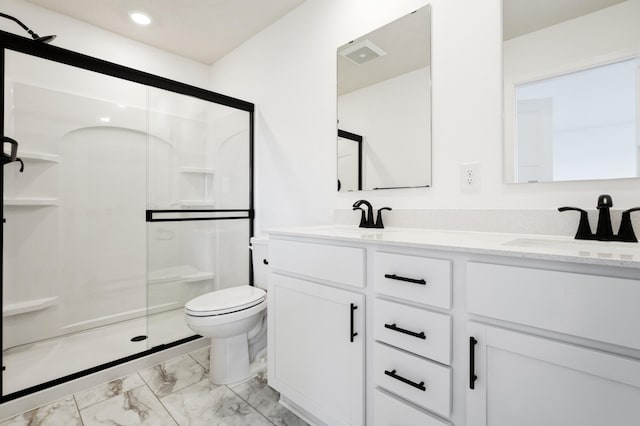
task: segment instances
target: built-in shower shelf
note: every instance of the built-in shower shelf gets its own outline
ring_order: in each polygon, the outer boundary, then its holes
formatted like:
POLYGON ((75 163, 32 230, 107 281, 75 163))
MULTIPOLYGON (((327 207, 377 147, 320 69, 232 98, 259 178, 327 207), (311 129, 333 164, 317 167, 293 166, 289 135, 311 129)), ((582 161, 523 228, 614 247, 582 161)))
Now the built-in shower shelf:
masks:
POLYGON ((8 317, 26 313, 35 312, 40 311, 55 305, 58 303, 58 296, 53 297, 38 299, 29 300, 22 302, 15 303, 6 305, 3 306, 3 317, 8 317))
POLYGON ((59 200, 56 198, 24 198, 8 199, 4 198, 4 206, 7 207, 13 206, 16 207, 31 207, 52 206, 56 206, 59 204, 59 200))
POLYGON ((60 156, 55 154, 46 153, 38 152, 31 152, 23 151, 19 153, 19 158, 24 160, 59 163, 60 159, 60 156))
POLYGON ((202 174, 213 174, 215 173, 214 169, 209 168, 189 167, 181 167, 180 170, 181 173, 202 174))
POLYGON ((214 277, 214 273, 208 272, 197 272, 199 273, 187 274, 189 275, 184 275, 181 277, 181 281, 187 283, 193 283, 208 280, 212 280, 214 277))
POLYGON ((156 273, 149 276, 148 281, 149 284, 159 284, 172 282, 189 283, 193 283, 208 280, 214 279, 214 273, 210 272, 192 272, 194 273, 176 274, 168 274, 164 275, 156 273))
POLYGON ((187 207, 214 207, 215 203, 213 201, 203 200, 180 200, 179 202, 180 206, 187 207))

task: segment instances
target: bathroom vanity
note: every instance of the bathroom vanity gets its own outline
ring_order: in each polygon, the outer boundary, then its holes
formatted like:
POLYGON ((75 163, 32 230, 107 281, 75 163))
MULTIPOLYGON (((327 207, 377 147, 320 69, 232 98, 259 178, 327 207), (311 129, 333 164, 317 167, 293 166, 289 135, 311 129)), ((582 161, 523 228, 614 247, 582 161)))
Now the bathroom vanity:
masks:
POLYGON ((560 237, 391 228, 382 230, 334 226, 277 230, 270 232, 269 319, 269 384, 282 394, 282 403, 314 423, 333 425, 440 425, 508 426, 633 424, 640 416, 640 245, 583 241, 560 237))

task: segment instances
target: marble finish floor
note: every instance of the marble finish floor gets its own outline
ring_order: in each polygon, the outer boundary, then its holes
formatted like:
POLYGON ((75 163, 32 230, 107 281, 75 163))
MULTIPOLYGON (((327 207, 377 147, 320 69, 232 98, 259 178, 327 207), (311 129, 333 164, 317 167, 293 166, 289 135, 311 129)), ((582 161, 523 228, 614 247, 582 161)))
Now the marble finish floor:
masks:
POLYGON ((265 371, 242 383, 226 386, 213 385, 208 381, 209 348, 204 348, 189 354, 181 356, 135 373, 75 394, 0 422, 0 426, 40 425, 45 426, 143 425, 158 426, 170 425, 207 426, 268 426, 272 425, 299 426, 307 424, 278 403, 279 394, 267 385, 265 371))

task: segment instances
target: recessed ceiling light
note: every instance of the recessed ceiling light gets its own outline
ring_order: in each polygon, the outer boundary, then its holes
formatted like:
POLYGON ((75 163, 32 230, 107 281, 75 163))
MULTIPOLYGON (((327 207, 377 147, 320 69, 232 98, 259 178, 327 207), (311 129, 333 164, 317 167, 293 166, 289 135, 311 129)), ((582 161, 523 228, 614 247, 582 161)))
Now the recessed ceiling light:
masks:
POLYGON ((137 24, 143 26, 145 26, 149 25, 152 21, 150 17, 146 14, 142 12, 138 11, 130 11, 129 14, 130 19, 137 24))
POLYGON ((111 121, 110 117, 100 117, 99 120, 104 123, 107 123, 111 121))

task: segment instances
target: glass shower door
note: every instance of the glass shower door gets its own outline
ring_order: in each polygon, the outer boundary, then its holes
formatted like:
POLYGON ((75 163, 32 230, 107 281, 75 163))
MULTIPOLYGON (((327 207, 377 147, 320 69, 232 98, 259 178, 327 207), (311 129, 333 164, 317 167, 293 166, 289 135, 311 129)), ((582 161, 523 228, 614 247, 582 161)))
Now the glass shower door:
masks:
POLYGON ((143 85, 12 51, 5 51, 4 90, 4 135, 19 141, 18 157, 25 163, 22 173, 17 162, 3 166, 3 215, 6 221, 3 227, 3 371, 2 394, 6 395, 61 378, 80 371, 146 350, 146 344, 129 341, 133 336, 146 334, 146 227, 144 222, 147 172, 147 91, 143 85))
POLYGON ((148 261, 147 302, 150 314, 148 318, 148 346, 151 348, 195 335, 186 325, 183 315, 184 304, 191 299, 205 293, 224 288, 250 284, 248 245, 251 233, 250 144, 250 112, 159 89, 149 89, 149 110, 147 243, 148 261))

